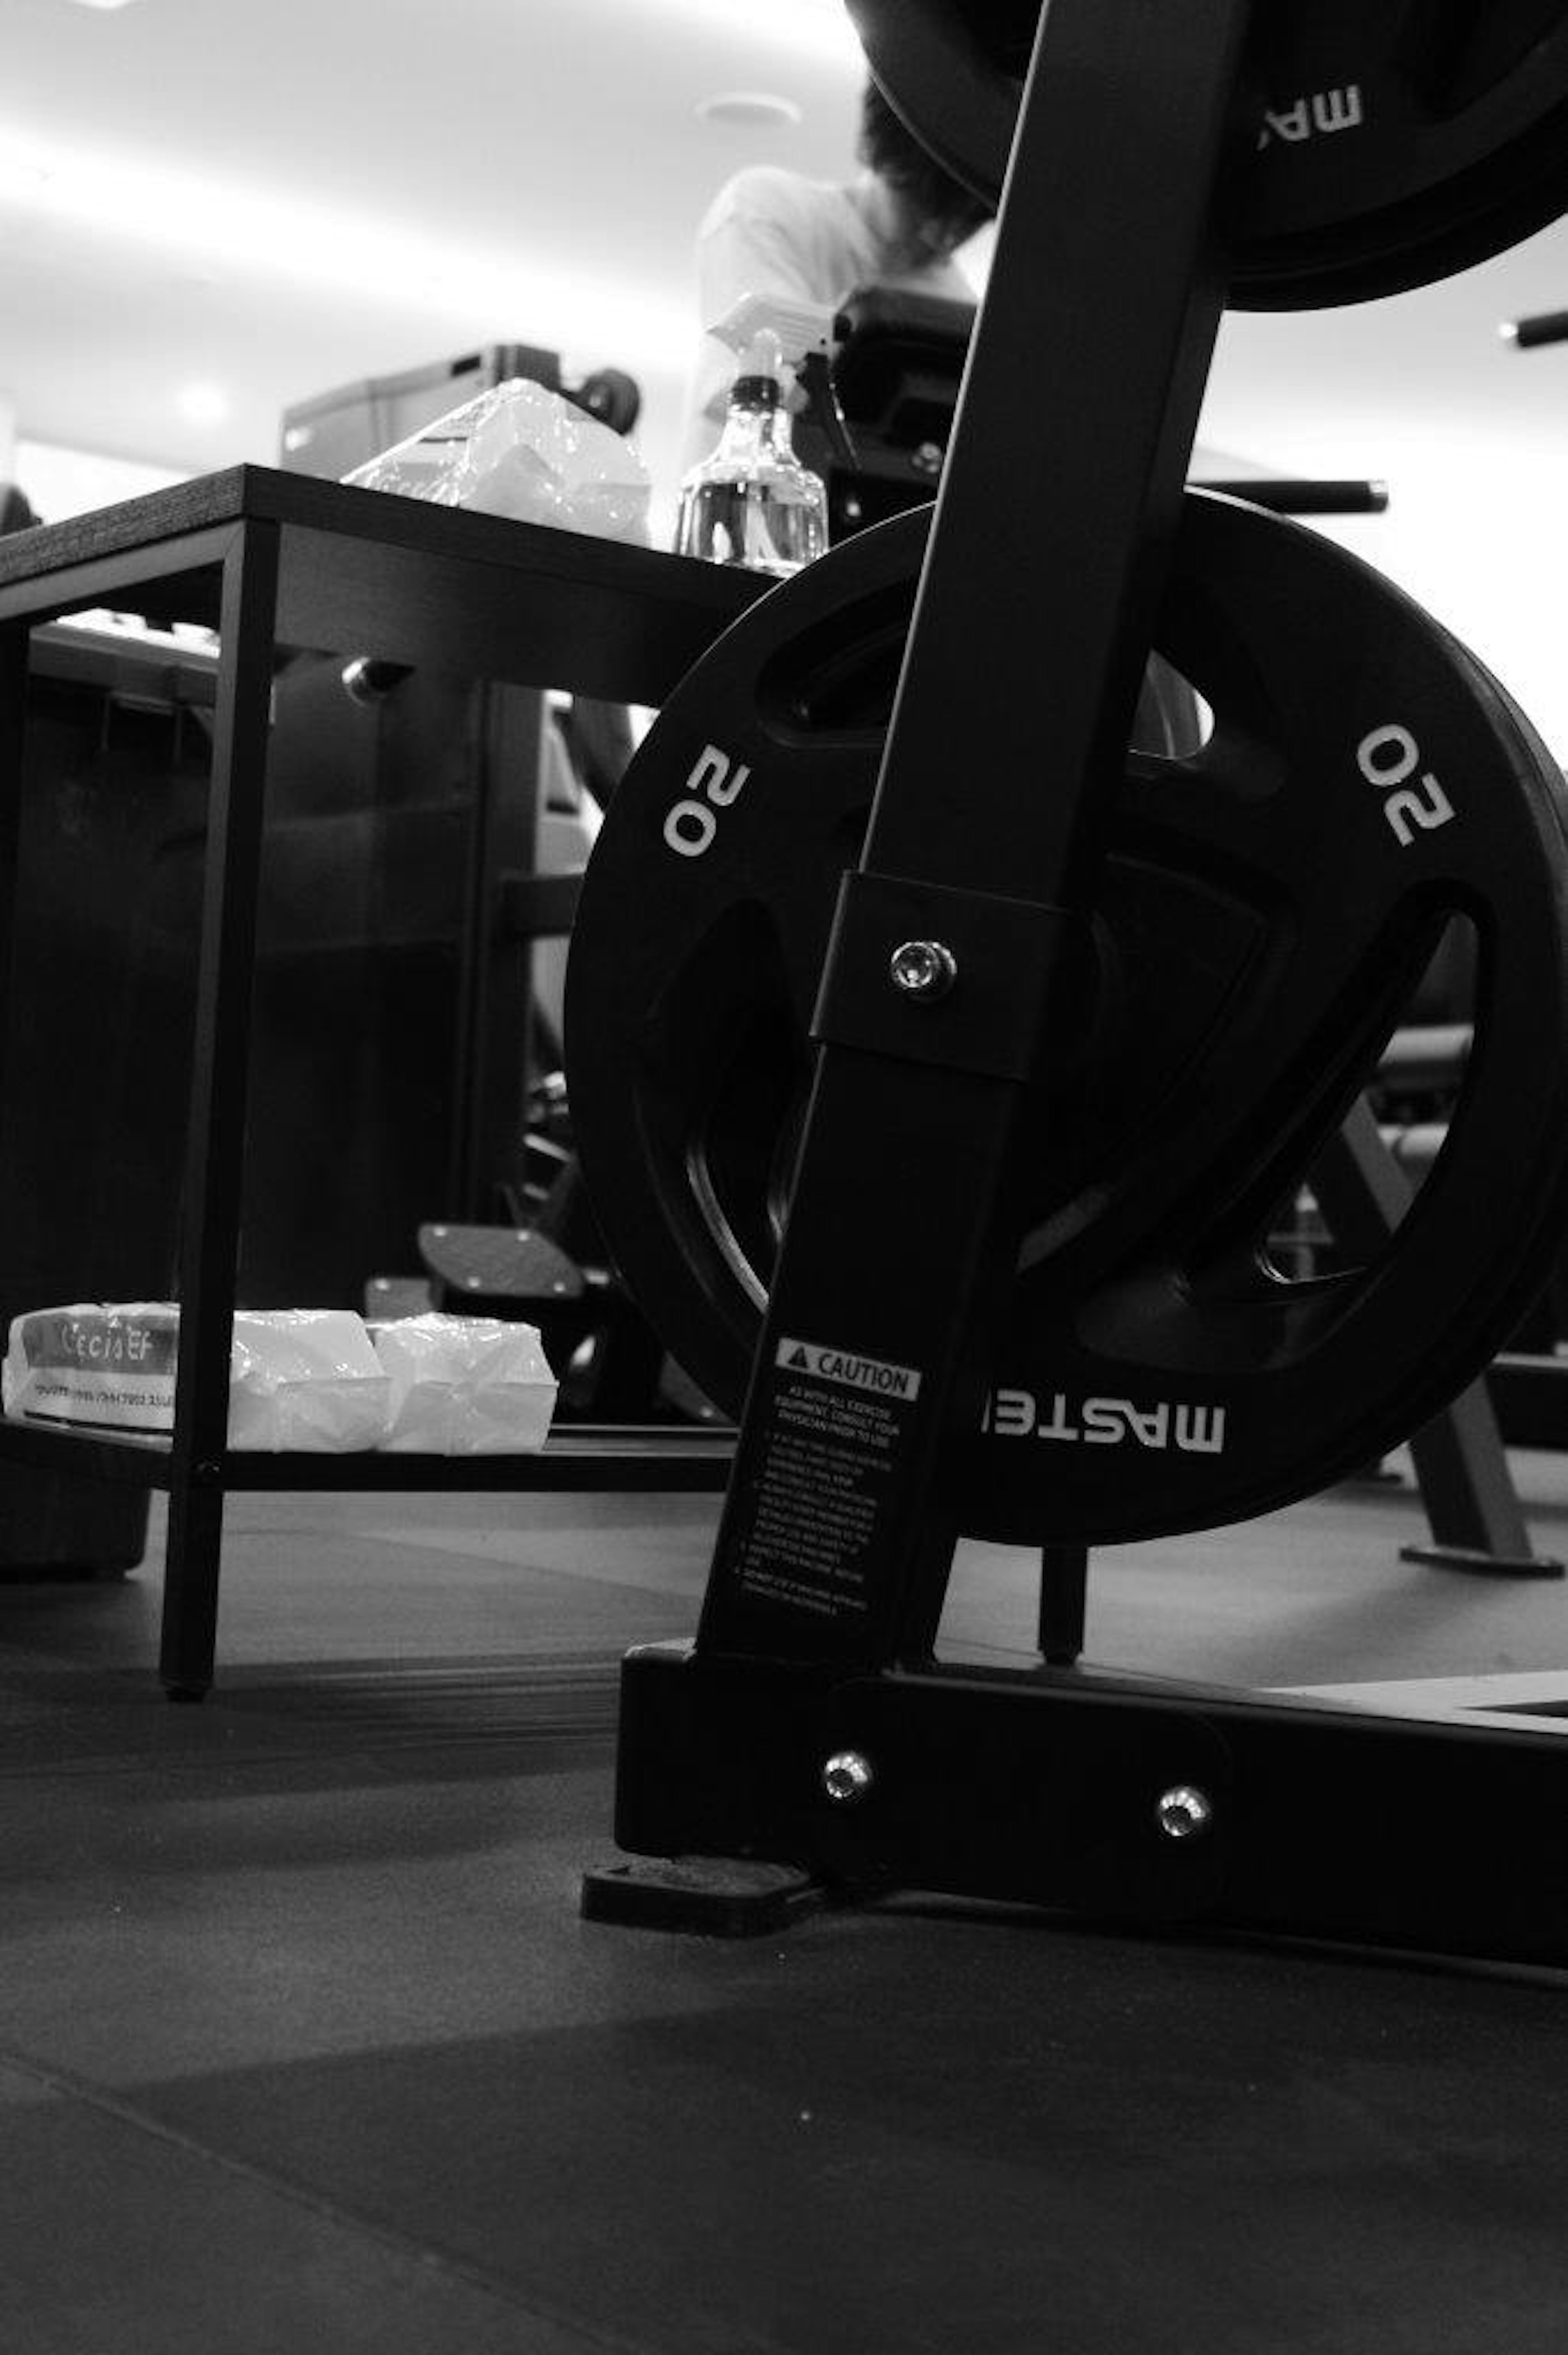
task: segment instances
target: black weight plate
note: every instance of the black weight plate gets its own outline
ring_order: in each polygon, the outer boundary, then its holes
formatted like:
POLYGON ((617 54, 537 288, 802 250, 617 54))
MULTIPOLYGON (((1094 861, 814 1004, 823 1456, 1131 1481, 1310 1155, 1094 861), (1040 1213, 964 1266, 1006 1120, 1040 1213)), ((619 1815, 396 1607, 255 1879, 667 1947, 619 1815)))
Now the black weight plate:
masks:
MULTIPOLYGON (((1526 725, 1475 660, 1372 570, 1304 528, 1228 500, 1189 494, 1157 646, 1213 708, 1213 735, 1186 759, 1130 755, 1120 786, 1074 1053, 1030 1092, 1022 1147, 1031 1215, 996 1370, 991 1423, 962 1470, 962 1528, 1002 1541, 1112 1541, 1245 1517, 1319 1488, 1404 1438, 1478 1372, 1523 1305, 1535 1263, 1559 1235, 1568 1156, 1568 943, 1560 780, 1526 725), (1390 1248, 1370 1265, 1298 1284, 1273 1269, 1260 1241, 1366 1076, 1450 917, 1474 927, 1479 974, 1474 1050, 1446 1148, 1390 1248)), ((573 943, 567 1009, 569 1095, 587 1179, 613 1254, 669 1348, 713 1398, 739 1408, 787 1191, 808 1065, 806 1036, 839 875, 857 859, 926 535, 920 513, 858 536, 751 608, 681 684, 627 774, 589 864, 573 943)), ((846 1217, 875 1221, 845 1169, 846 1217)))
MULTIPOLYGON (((1365 300, 1426 283, 1491 256, 1552 221, 1568 207, 1568 12, 1559 0, 1257 0, 1248 75, 1264 112, 1261 144, 1239 192, 1231 303, 1246 309, 1315 307, 1365 300)), ((961 180, 993 201, 1002 182, 1040 0, 848 0, 874 75, 916 134, 961 180)))

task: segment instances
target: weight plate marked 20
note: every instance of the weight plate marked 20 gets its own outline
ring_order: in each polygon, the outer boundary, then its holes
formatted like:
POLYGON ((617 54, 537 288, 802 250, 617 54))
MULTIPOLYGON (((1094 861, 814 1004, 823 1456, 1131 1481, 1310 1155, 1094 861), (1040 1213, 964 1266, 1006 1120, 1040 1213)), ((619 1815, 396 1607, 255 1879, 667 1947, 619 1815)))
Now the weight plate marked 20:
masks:
MULTIPOLYGON (((1245 1517, 1316 1490, 1401 1440, 1475 1376, 1505 1337, 1562 1215, 1568 1156, 1568 934, 1560 779, 1526 723, 1477 661, 1377 574, 1315 534, 1227 500, 1189 494, 1157 646, 1212 707, 1213 734, 1187 757, 1130 756, 1121 786, 1071 1048, 1029 1092, 1023 1126, 1030 1212, 988 1416, 957 1476, 967 1532, 1010 1541, 1114 1541, 1245 1517), (1287 1282, 1262 1252, 1266 1226, 1351 1102, 1446 925, 1457 915, 1476 930, 1479 973, 1475 1048, 1446 1148, 1389 1249, 1365 1268, 1287 1282)), ((916 515, 859 536, 752 608, 681 684, 624 781, 590 864, 574 940, 567 1013, 570 1100, 586 1173, 612 1251, 671 1351, 719 1402, 739 1408, 788 1191, 810 1061, 807 1034, 840 873, 857 859, 927 529, 916 515), (697 777, 715 822, 699 856, 671 850, 664 827, 697 777)))

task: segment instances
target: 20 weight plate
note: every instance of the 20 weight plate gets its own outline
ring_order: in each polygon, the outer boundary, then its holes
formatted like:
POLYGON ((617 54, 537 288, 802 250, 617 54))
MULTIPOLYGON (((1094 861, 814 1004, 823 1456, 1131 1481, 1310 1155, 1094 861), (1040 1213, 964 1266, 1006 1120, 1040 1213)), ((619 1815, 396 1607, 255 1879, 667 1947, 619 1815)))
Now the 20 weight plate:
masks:
MULTIPOLYGON (((1001 1541, 1114 1541, 1244 1518, 1317 1489, 1404 1438, 1478 1372, 1517 1317, 1542 1252, 1559 1238, 1568 1159, 1568 936, 1562 782, 1527 725, 1479 664, 1376 573, 1313 533, 1233 501, 1189 493, 1157 646, 1213 709, 1209 741, 1185 758, 1128 755, 1068 1049, 1029 1092, 1022 1154, 1030 1210, 988 1419, 959 1466, 961 1527, 1001 1541), (1389 1248, 1370 1264, 1293 1283, 1270 1263, 1263 1238, 1361 1083, 1447 922, 1474 927, 1478 969, 1475 1049, 1446 1147, 1389 1248)), ((858 536, 752 607, 681 683, 624 779, 592 858, 574 934, 567 996, 568 1080, 575 1131, 595 1206, 622 1272, 672 1351, 715 1400, 738 1412, 785 1203, 809 1062, 807 1031, 840 873, 857 860, 926 538, 920 512, 858 536)), ((1041 712, 1041 770, 1020 791, 1049 791, 1049 713, 1041 712)), ((844 1169, 845 1218, 877 1220, 844 1169)))
MULTIPOLYGON (((1568 14, 1558 0, 1257 0, 1249 71, 1264 112, 1261 143, 1241 191, 1231 302, 1240 308, 1298 308, 1356 302, 1420 285, 1486 259, 1554 220, 1568 205, 1568 14)), ((910 129, 960 180, 993 201, 1001 185, 1039 13, 1039 0, 847 0, 874 75, 910 129)))

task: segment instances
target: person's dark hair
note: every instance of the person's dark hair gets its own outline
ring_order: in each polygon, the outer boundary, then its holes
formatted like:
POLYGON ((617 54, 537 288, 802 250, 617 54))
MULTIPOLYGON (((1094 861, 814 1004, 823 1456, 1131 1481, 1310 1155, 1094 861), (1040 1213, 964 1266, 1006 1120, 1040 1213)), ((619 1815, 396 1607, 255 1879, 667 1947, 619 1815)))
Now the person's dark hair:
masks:
POLYGON ((0 482, 0 536, 37 526, 40 520, 26 496, 16 483, 0 482))
POLYGON ((993 208, 955 179, 907 129, 874 80, 867 80, 863 94, 857 155, 862 163, 912 199, 921 220, 942 230, 946 240, 953 246, 962 242, 993 217, 993 208))

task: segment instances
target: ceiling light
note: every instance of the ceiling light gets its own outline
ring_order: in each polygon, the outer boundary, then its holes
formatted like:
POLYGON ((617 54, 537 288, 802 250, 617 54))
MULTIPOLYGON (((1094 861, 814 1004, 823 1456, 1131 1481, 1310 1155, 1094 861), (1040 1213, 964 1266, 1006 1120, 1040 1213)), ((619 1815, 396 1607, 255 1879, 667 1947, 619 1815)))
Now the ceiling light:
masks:
POLYGON ((200 425, 217 424, 228 419, 230 409, 229 398, 220 386, 207 381, 195 381, 183 386, 175 396, 175 405, 181 416, 190 422, 200 425))
POLYGON ((694 112, 705 122, 750 128, 797 127, 802 120, 801 107, 787 98, 765 92, 728 91, 715 94, 698 102, 694 112))
POLYGON ((544 249, 535 257, 514 251, 453 250, 415 223, 353 214, 269 191, 179 172, 133 155, 66 149, 0 124, 0 219, 8 212, 67 221, 102 240, 122 240, 217 271, 228 286, 245 275, 280 281, 298 290, 354 296, 368 308, 391 299, 469 337, 515 335, 584 355, 600 352, 608 340, 639 354, 642 367, 683 370, 689 363, 693 326, 683 303, 651 300, 638 282, 567 273, 544 249))
POLYGON ((105 12, 118 9, 130 4, 130 0, 76 0, 76 5, 105 12))

